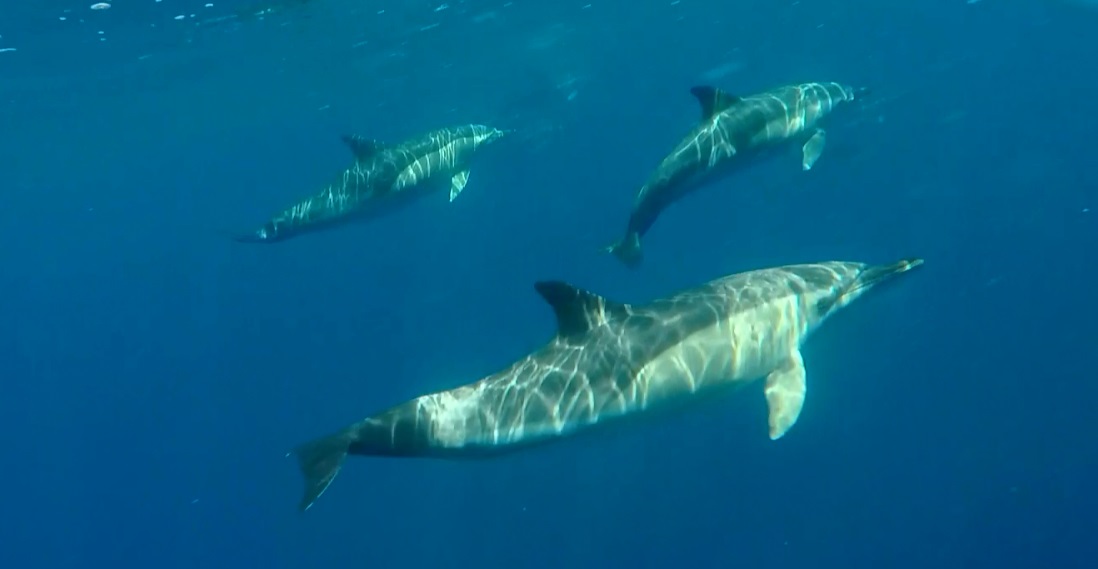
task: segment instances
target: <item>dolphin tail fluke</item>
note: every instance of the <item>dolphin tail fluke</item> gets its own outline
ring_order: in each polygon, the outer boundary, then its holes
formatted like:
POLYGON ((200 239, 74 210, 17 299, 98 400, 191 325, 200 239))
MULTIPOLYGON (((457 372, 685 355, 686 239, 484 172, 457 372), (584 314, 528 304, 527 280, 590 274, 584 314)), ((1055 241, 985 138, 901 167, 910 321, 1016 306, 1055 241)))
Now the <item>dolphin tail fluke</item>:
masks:
POLYGON ((631 231, 625 238, 618 242, 605 248, 604 251, 614 255, 629 268, 637 268, 640 264, 643 258, 643 251, 641 246, 639 234, 631 231))
POLYGON ((300 511, 306 511, 322 495, 339 472, 348 453, 351 441, 346 433, 342 432, 337 434, 314 440, 301 445, 293 451, 297 458, 299 467, 304 477, 304 493, 298 507, 300 511))

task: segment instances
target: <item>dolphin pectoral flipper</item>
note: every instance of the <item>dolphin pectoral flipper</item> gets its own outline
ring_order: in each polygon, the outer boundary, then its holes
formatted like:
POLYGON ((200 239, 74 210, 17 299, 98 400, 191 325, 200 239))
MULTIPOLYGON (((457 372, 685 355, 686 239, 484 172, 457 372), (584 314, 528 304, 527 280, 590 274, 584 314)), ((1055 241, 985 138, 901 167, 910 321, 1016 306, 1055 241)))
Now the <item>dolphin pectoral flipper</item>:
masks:
POLYGON ((453 202, 467 184, 470 172, 466 169, 454 174, 451 179, 451 188, 449 200, 453 202))
POLYGON ((819 158, 825 148, 826 142, 826 133, 822 128, 818 128, 814 134, 806 141, 802 148, 802 170, 807 171, 811 169, 819 158))
POLYGON ((765 393, 769 409, 769 436, 771 440, 776 440, 782 437, 795 423, 802 409, 806 391, 806 374, 802 357, 799 350, 795 349, 781 366, 770 373, 766 378, 765 393))

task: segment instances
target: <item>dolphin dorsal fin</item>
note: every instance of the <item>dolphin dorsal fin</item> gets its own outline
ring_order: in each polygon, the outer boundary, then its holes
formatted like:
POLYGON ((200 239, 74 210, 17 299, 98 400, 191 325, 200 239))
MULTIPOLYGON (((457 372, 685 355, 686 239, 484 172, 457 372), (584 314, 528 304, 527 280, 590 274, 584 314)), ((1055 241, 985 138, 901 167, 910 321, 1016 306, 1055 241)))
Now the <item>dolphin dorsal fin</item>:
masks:
POLYGON ((698 100, 702 108, 702 120, 708 120, 715 114, 719 113, 742 101, 740 97, 710 86, 694 86, 690 91, 693 96, 698 100))
POLYGON ((562 281, 539 281, 534 285, 537 292, 550 304, 556 316, 558 325, 558 335, 567 336, 584 332, 606 323, 627 316, 627 305, 608 300, 596 294, 579 288, 562 281))
POLYGON ((357 160, 361 161, 370 159, 377 153, 385 148, 385 144, 377 140, 369 139, 359 135, 343 135, 342 140, 350 149, 357 160))

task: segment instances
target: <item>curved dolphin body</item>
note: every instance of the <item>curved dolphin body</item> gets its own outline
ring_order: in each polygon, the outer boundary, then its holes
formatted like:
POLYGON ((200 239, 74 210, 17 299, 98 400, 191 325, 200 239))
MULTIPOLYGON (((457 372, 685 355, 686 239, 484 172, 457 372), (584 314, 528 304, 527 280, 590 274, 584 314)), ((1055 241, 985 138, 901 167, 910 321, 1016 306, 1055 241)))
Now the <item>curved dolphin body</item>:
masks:
POLYGON ((276 215, 254 232, 233 237, 236 241, 250 243, 272 243, 349 222, 369 220, 406 205, 427 194, 449 189, 450 202, 459 195, 468 181, 470 162, 480 149, 504 136, 505 131, 482 125, 466 125, 433 131, 397 145, 392 145, 355 135, 344 135, 343 139, 354 155, 354 163, 338 175, 319 192, 276 215))
POLYGON ((567 437, 630 416, 639 416, 764 378, 771 440, 781 438, 796 422, 806 394, 806 372, 799 347, 824 320, 880 283, 921 265, 922 259, 905 259, 892 264, 873 266, 856 262, 825 262, 769 268, 731 275, 647 304, 633 305, 616 302, 559 281, 541 281, 534 286, 555 312, 558 330, 549 342, 504 369, 473 383, 418 397, 368 417, 337 432, 302 445, 294 451, 306 483, 299 509, 307 510, 328 487, 348 456, 465 458, 492 456, 567 437))
POLYGON ((637 268, 642 260, 641 238, 651 227, 664 209, 693 191, 773 154, 775 149, 787 142, 803 143, 802 170, 810 170, 823 152, 825 131, 816 127, 817 123, 839 106, 867 92, 837 83, 827 82, 784 86, 755 95, 739 97, 709 86, 694 87, 690 90, 702 107, 701 121, 660 163, 637 195, 623 240, 605 248, 630 268, 637 268))

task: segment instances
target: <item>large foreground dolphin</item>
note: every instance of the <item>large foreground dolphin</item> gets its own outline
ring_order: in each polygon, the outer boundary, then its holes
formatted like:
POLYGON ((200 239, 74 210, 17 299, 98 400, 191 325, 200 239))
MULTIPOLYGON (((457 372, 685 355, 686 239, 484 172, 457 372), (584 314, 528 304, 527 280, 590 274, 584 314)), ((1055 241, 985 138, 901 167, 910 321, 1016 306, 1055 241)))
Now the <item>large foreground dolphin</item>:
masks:
POLYGON ((392 145, 355 135, 344 136, 343 140, 352 151, 354 162, 316 194, 296 204, 275 216, 256 231, 234 237, 239 242, 275 242, 347 222, 371 219, 408 204, 424 195, 449 189, 449 198, 452 202, 465 187, 469 177, 470 161, 480 149, 504 136, 505 131, 482 125, 466 125, 433 131, 400 144, 392 145))
POLYGON ((691 92, 701 105, 702 113, 701 121, 661 162, 638 193, 622 240, 606 248, 630 268, 638 267, 642 260, 641 238, 649 230, 663 210, 686 195, 739 169, 773 155, 786 142, 802 143, 802 170, 810 170, 820 156, 825 144, 825 133, 815 125, 840 105, 868 91, 832 82, 784 86, 762 93, 741 98, 709 86, 693 87, 691 92))
POLYGON ((763 269, 731 275, 644 305, 618 303, 559 281, 539 281, 534 287, 554 310, 559 329, 547 344, 500 371, 471 384, 424 395, 368 417, 333 434, 302 445, 294 451, 306 481, 300 509, 308 509, 329 486, 348 454, 393 457, 479 457, 496 455, 564 437, 632 415, 640 415, 765 377, 764 393, 769 407, 769 437, 778 440, 796 422, 806 395, 806 372, 799 347, 824 320, 881 282, 922 265, 922 259, 905 259, 892 264, 872 266, 856 262, 825 262, 763 269))

